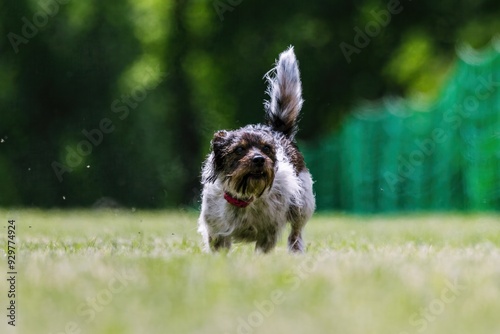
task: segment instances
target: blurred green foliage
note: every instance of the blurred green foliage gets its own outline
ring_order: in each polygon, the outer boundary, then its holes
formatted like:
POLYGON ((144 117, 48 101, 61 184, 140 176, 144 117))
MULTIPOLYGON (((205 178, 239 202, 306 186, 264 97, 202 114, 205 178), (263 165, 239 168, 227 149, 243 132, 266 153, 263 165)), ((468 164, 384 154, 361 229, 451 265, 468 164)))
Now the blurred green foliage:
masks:
POLYGON ((342 42, 355 45, 356 31, 378 23, 373 14, 387 9, 391 1, 288 1, 284 2, 219 0, 74 1, 68 0, 0 0, 0 78, 0 205, 54 207, 90 206, 101 198, 111 198, 123 205, 137 207, 196 206, 199 195, 199 170, 214 131, 262 121, 265 84, 262 77, 271 67, 275 58, 289 45, 294 45, 301 66, 305 102, 299 139, 310 142, 336 130, 358 99, 377 99, 389 94, 435 97, 453 62, 457 41, 466 42, 478 48, 483 47, 500 28, 500 6, 496 0, 403 1, 397 4, 402 10, 370 37, 368 44, 352 54, 350 63, 339 46, 342 42))
POLYGON ((500 210, 500 39, 496 38, 489 49, 478 52, 463 45, 459 50, 459 58, 454 67, 453 72, 434 103, 428 103, 424 100, 387 98, 377 103, 365 103, 355 108, 353 113, 344 119, 341 128, 336 133, 325 138, 319 145, 304 150, 316 180, 316 191, 319 209, 327 210, 336 209, 362 213, 408 211, 413 210, 472 210, 500 210), (332 179, 332 175, 340 176, 332 179))

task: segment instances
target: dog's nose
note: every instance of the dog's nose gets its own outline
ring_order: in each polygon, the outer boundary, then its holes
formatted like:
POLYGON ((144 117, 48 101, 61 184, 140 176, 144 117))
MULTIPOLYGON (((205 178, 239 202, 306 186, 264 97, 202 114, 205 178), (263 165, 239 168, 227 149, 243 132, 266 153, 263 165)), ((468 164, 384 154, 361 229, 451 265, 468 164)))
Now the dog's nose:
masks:
POLYGON ((255 155, 252 159, 253 164, 255 164, 257 166, 262 166, 264 165, 265 159, 262 155, 255 155))

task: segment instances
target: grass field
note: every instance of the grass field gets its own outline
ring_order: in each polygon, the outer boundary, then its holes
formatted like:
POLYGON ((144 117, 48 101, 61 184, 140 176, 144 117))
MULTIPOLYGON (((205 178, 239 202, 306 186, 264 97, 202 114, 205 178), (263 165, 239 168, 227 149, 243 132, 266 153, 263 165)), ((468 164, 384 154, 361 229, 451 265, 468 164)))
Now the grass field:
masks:
MULTIPOLYGON (((299 256, 287 255, 284 238, 272 255, 255 255, 251 245, 238 245, 228 254, 209 255, 201 253, 200 238, 196 232, 196 212, 100 211, 70 211, 0 210, 2 232, 0 244, 6 252, 8 219, 16 219, 16 328, 7 325, 8 285, 7 279, 0 280, 1 333, 221 333, 342 333, 395 333, 500 333, 500 217, 493 215, 438 215, 361 217, 340 215, 316 215, 306 228, 307 254, 299 256)), ((7 256, 0 267, 7 278, 7 256)))

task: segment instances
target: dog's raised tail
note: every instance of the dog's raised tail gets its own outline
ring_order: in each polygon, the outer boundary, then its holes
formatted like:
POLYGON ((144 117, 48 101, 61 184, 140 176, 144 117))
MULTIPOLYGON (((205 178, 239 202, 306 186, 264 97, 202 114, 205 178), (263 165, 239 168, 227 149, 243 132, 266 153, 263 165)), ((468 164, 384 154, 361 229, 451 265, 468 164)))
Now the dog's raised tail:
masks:
POLYGON ((293 46, 290 46, 287 50, 281 53, 274 68, 265 75, 268 84, 267 93, 270 99, 264 102, 267 124, 275 130, 284 133, 289 139, 293 140, 298 128, 298 116, 303 103, 301 81, 298 66, 298 62, 294 53, 293 46))

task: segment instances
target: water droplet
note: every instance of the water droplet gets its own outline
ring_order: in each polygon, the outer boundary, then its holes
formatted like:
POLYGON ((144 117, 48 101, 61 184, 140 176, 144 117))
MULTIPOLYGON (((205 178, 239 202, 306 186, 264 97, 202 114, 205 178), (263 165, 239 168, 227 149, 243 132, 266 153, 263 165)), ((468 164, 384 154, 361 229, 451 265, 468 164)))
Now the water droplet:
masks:
POLYGON ((88 168, 90 168, 90 165, 85 166, 88 168))

